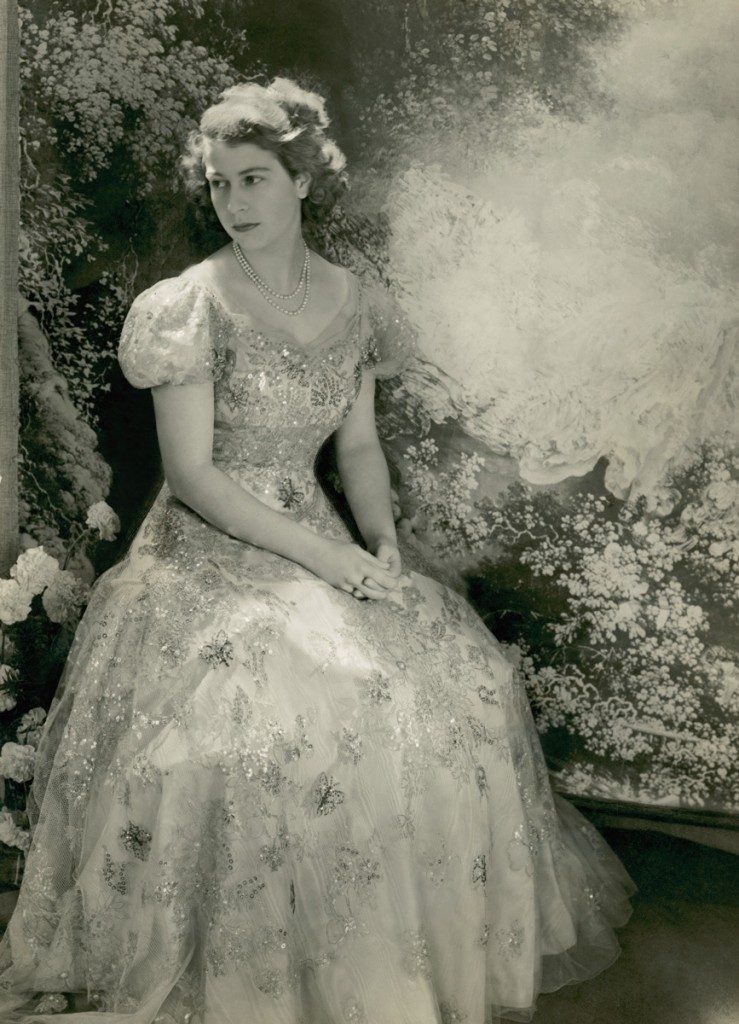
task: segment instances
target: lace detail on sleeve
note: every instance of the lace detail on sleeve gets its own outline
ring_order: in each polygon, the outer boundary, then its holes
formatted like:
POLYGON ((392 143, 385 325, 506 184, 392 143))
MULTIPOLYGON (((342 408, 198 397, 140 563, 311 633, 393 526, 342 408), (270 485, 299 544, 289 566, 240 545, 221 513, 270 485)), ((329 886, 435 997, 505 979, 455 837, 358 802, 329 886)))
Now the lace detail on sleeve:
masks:
POLYGON ((376 284, 362 284, 362 344, 364 365, 371 367, 376 378, 387 378, 399 374, 409 365, 417 351, 417 332, 395 299, 383 286, 376 284))
POLYGON ((212 305, 208 292, 194 282, 176 278, 166 278, 139 294, 131 305, 123 326, 118 352, 118 359, 125 377, 135 388, 148 388, 167 383, 176 384, 209 382, 217 379, 218 360, 215 345, 216 335, 212 305))

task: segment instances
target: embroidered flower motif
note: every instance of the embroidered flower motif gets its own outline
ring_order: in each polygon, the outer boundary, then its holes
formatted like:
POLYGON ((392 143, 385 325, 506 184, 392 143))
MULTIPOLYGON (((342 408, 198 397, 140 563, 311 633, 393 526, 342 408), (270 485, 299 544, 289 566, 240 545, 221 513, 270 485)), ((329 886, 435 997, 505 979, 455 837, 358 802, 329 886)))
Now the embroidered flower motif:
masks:
POLYGON ((234 654, 233 645, 224 630, 220 630, 210 643, 206 644, 200 649, 199 656, 212 667, 216 668, 220 665, 227 666, 231 664, 234 654))
POLYGON ((316 801, 316 812, 320 815, 325 815, 332 812, 338 806, 344 802, 345 794, 338 787, 335 780, 325 773, 321 773, 314 787, 314 797, 316 801))
POLYGON ((342 735, 338 745, 338 752, 340 763, 360 764, 359 763, 363 755, 363 742, 361 736, 357 732, 343 726, 342 735))
POLYGON ((375 671, 365 678, 357 680, 357 685, 360 689, 361 696, 363 701, 376 704, 383 703, 392 699, 389 687, 389 681, 381 672, 375 671))
POLYGON ((480 700, 484 703, 491 705, 497 705, 500 703, 497 695, 494 691, 483 685, 478 687, 478 693, 480 700))
MULTIPOLYGON (((248 880, 238 883, 236 887, 236 894, 239 899, 246 899, 253 900, 265 889, 266 885, 258 876, 251 876, 248 880)), ((291 892, 292 890, 292 882, 291 884, 291 892)))
POLYGON ((518 920, 514 920, 509 929, 500 929, 496 931, 496 937, 498 941, 499 949, 503 956, 507 958, 517 957, 521 957, 524 935, 524 929, 518 920))
POLYGON ((345 1024, 366 1024, 367 1020, 366 1014, 358 1001, 355 998, 351 997, 345 1001, 343 1008, 343 1012, 345 1024))
POLYGON ((222 393, 223 399, 230 409, 234 412, 247 407, 250 401, 250 393, 251 389, 250 382, 242 377, 230 377, 227 383, 223 388, 222 393))
POLYGON ((430 953, 427 940, 421 931, 409 931, 404 932, 404 946, 403 967, 411 977, 421 976, 427 978, 431 977, 430 953))
POLYGON ((218 380, 223 377, 229 377, 234 368, 236 359, 234 351, 229 348, 225 347, 219 350, 214 347, 211 352, 211 361, 213 369, 214 380, 218 380))
POLYGON ((342 404, 345 386, 345 382, 332 374, 326 373, 313 382, 311 393, 311 403, 319 408, 328 407, 336 407, 342 404))
POLYGON ((294 479, 288 476, 279 481, 276 492, 278 500, 283 504, 286 509, 291 510, 297 509, 304 503, 306 496, 305 491, 300 488, 294 479))
POLYGON ((151 833, 144 829, 129 821, 128 826, 120 830, 119 835, 120 840, 123 846, 139 860, 144 861, 148 859, 152 837, 151 833))
POLYGON ((463 1024, 467 1019, 467 1014, 457 1008, 453 1004, 446 1002, 440 1002, 440 1011, 442 1020, 442 1024, 463 1024))
POLYGON ((334 865, 334 877, 340 886, 347 888, 351 887, 366 893, 373 883, 380 879, 379 861, 370 858, 361 853, 358 849, 346 845, 339 847, 334 865))
POLYGON ((104 879, 108 886, 122 895, 126 895, 128 888, 125 873, 125 866, 123 863, 115 862, 106 850, 104 861, 104 865, 102 871, 104 879))
POLYGON ((486 884, 487 875, 486 870, 486 858, 485 854, 480 854, 474 857, 472 872, 472 878, 473 884, 479 884, 483 886, 486 884))
POLYGON ((271 869, 275 871, 284 864, 285 854, 290 845, 290 837, 286 826, 284 824, 279 826, 277 833, 272 843, 262 846, 260 853, 260 859, 268 864, 271 869))
POLYGON ((272 969, 263 969, 258 971, 255 980, 256 987, 262 992, 275 998, 279 998, 284 993, 284 980, 282 975, 279 971, 272 969))

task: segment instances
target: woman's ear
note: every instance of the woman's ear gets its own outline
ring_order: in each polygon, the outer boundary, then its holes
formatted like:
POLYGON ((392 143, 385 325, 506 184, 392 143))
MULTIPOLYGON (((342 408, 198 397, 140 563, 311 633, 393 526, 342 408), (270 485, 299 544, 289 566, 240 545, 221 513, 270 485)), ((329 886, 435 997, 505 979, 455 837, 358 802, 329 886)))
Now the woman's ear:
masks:
POLYGON ((312 179, 311 175, 307 172, 300 172, 295 178, 297 194, 300 199, 306 198, 309 192, 312 179))

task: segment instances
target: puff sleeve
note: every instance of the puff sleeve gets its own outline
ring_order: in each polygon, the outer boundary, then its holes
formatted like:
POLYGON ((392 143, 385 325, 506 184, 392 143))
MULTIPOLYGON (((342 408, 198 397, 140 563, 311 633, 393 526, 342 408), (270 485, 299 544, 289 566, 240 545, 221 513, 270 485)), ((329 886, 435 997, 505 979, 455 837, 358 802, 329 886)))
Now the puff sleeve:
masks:
POLYGON ((215 343, 215 315, 209 293, 195 282, 176 278, 166 278, 140 293, 134 300, 125 319, 118 349, 118 360, 125 378, 136 388, 150 388, 164 383, 177 384, 209 382, 216 379, 218 359, 215 343))
POLYGON ((372 283, 362 285, 361 322, 361 340, 364 365, 371 367, 376 378, 387 378, 397 375, 409 366, 418 351, 417 332, 393 296, 381 285, 372 283))

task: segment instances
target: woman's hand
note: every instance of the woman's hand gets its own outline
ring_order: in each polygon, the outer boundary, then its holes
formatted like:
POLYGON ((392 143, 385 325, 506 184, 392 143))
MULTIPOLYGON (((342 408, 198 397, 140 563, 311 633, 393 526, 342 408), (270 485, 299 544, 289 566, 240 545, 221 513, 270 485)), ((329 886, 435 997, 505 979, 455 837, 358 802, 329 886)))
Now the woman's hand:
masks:
POLYGON ((374 554, 379 561, 384 564, 389 574, 396 579, 400 578, 402 571, 402 565, 400 553, 396 542, 388 538, 382 538, 376 545, 374 549, 374 554))
POLYGON ((332 585, 357 597, 380 600, 399 587, 399 581, 380 559, 356 544, 324 538, 310 569, 332 585))

